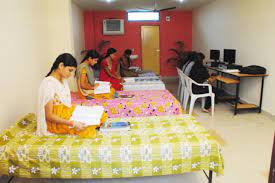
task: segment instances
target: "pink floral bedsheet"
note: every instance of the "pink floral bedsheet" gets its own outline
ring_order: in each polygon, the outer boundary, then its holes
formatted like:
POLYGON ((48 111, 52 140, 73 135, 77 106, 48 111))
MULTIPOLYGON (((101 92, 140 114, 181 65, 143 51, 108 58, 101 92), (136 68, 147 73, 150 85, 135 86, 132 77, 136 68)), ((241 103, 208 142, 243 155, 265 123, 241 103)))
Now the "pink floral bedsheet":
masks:
POLYGON ((105 112, 107 113, 109 118, 126 117, 156 116, 175 115, 182 113, 182 109, 179 102, 169 91, 165 90, 156 90, 152 91, 119 91, 117 95, 135 95, 131 98, 116 98, 108 100, 106 99, 91 99, 93 100, 80 99, 76 93, 72 93, 72 103, 78 105, 92 106, 97 105, 101 105, 105 108, 105 112))

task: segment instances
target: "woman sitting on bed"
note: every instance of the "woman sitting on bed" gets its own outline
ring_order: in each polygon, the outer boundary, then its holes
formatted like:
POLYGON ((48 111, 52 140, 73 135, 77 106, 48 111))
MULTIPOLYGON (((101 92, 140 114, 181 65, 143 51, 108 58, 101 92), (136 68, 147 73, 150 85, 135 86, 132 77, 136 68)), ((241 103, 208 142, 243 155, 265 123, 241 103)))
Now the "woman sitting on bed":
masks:
POLYGON ((96 64, 100 56, 96 50, 91 50, 89 51, 88 51, 82 62, 77 68, 76 76, 77 78, 78 92, 80 96, 89 97, 98 99, 99 98, 104 98, 109 99, 114 97, 115 90, 111 88, 111 92, 107 94, 94 94, 94 90, 100 85, 97 83, 95 83, 95 79, 94 72, 92 67, 96 64))
POLYGON ((130 69, 128 68, 131 66, 131 62, 130 57, 132 53, 133 52, 129 49, 126 49, 124 52, 123 56, 119 59, 120 65, 120 70, 121 76, 126 77, 137 77, 138 75, 139 74, 130 69))
MULTIPOLYGON (((75 108, 76 107, 71 105, 71 97, 67 79, 75 72, 77 65, 75 58, 71 54, 66 53, 59 55, 53 64, 51 69, 47 76, 43 79, 39 89, 38 103, 37 120, 37 135, 65 134, 78 135, 82 137, 95 137, 95 130, 96 126, 91 126, 87 127, 82 123, 78 122, 70 121, 70 118, 75 108)), ((106 113, 102 117, 101 121, 104 121, 106 118, 106 113)))
POLYGON ((121 82, 123 82, 123 78, 120 75, 120 67, 117 59, 116 52, 117 52, 116 49, 112 48, 110 48, 107 50, 107 54, 104 60, 101 62, 100 71, 99 77, 100 81, 108 81, 110 82, 112 87, 116 90, 122 90, 122 87, 121 82))

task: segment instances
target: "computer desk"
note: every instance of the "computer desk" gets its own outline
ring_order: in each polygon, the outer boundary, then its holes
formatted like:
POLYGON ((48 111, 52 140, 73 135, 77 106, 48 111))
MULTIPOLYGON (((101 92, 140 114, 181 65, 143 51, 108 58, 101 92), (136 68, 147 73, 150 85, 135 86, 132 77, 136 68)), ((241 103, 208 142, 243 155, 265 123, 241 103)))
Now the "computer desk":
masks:
MULTIPOLYGON (((222 83, 229 84, 236 84, 236 88, 235 97, 232 99, 235 100, 234 107, 234 115, 236 115, 239 110, 248 109, 253 109, 258 110, 259 113, 261 113, 262 103, 263 94, 264 84, 264 80, 266 76, 269 76, 266 74, 249 74, 235 73, 227 72, 219 68, 215 67, 208 67, 209 70, 216 71, 218 74, 217 78, 216 76, 217 81, 218 81, 222 83), (239 90, 241 82, 241 78, 254 78, 256 77, 261 77, 262 79, 261 85, 261 89, 259 105, 252 104, 248 104, 240 103, 239 94, 239 90), (230 78, 225 76, 223 75, 228 75, 232 77, 230 78)), ((217 82, 217 88, 219 88, 219 83, 217 82)))

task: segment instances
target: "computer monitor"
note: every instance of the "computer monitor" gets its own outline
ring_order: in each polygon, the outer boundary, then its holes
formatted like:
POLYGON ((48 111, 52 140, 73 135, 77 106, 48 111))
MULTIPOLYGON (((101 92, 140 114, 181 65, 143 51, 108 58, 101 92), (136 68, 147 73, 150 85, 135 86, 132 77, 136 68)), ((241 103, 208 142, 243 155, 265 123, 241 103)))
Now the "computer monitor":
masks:
POLYGON ((213 60, 218 61, 220 58, 220 50, 210 50, 210 59, 213 60))
POLYGON ((224 53, 223 51, 224 55, 223 56, 224 62, 228 63, 230 65, 234 63, 235 63, 236 57, 236 50, 234 49, 224 49, 224 53))

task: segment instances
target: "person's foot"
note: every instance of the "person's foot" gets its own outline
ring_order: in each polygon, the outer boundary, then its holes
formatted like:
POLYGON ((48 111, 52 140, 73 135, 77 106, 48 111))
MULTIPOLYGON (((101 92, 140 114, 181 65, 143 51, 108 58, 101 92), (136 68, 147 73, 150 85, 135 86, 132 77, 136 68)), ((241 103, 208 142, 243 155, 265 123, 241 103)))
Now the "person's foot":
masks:
POLYGON ((202 111, 206 113, 210 113, 210 109, 207 109, 203 108, 202 111))

